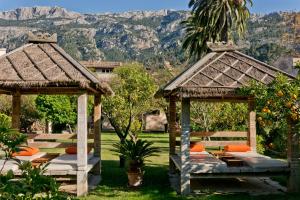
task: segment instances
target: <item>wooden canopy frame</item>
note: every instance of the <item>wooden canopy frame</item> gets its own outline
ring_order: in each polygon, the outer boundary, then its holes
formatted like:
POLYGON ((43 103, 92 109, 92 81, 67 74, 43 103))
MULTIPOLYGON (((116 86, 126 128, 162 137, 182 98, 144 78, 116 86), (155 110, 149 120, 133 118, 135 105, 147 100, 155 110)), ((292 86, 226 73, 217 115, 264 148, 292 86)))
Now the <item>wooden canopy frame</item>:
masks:
POLYGON ((36 36, 30 34, 29 43, 5 55, 0 57, 0 68, 1 72, 0 79, 0 94, 12 95, 12 128, 20 130, 21 95, 28 95, 42 94, 53 95, 77 95, 78 99, 77 112, 78 112, 77 123, 77 168, 76 172, 77 182, 77 196, 85 195, 88 191, 88 126, 87 128, 88 120, 88 95, 94 95, 94 139, 94 157, 99 158, 99 162, 95 165, 94 173, 101 175, 101 95, 109 95, 113 93, 110 87, 106 84, 101 82, 89 71, 75 60, 56 44, 56 36, 45 35, 41 34, 36 36))
MULTIPOLYGON (((206 133, 198 133, 201 136, 216 134, 223 137, 229 137, 225 135, 231 134, 231 137, 238 136, 247 136, 246 143, 250 146, 252 151, 256 151, 256 113, 254 109, 254 99, 251 97, 237 95, 236 90, 244 86, 248 85, 249 81, 254 80, 267 85, 275 79, 277 73, 281 73, 294 80, 294 77, 286 73, 237 51, 232 45, 220 44, 212 44, 209 53, 194 65, 184 71, 167 84, 156 93, 156 97, 164 97, 169 103, 169 152, 170 156, 169 163, 169 170, 171 175, 176 172, 176 166, 180 171, 180 187, 179 192, 184 195, 190 194, 191 165, 190 160, 190 136, 197 133, 191 133, 190 128, 190 101, 218 102, 242 102, 248 104, 248 131, 245 133, 236 132, 206 133), (181 130, 179 130, 176 121, 176 103, 178 100, 181 104, 181 130), (175 163, 174 156, 176 153, 176 135, 180 135, 180 160, 175 163)), ((290 122, 290 129, 288 137, 289 184, 288 185, 288 191, 293 192, 300 192, 299 147, 299 135, 295 133, 294 126, 290 122)), ((209 142, 214 146, 223 146, 230 143, 222 141, 209 142)))

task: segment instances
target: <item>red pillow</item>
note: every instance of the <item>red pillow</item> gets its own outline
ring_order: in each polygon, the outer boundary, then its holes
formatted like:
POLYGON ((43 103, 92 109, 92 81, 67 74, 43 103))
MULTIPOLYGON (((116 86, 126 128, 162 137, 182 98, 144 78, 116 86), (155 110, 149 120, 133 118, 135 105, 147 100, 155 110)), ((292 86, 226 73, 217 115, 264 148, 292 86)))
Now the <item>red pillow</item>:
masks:
MULTIPOLYGON (((65 149, 65 153, 70 154, 77 154, 77 147, 75 146, 72 146, 68 147, 65 149)), ((88 147, 88 153, 90 153, 92 149, 93 148, 88 147)))
POLYGON ((20 156, 30 156, 34 155, 39 152, 39 149, 34 147, 21 147, 19 152, 16 152, 12 154, 13 157, 20 156))
POLYGON ((224 151, 229 152, 244 152, 251 151, 251 148, 247 145, 228 145, 224 147, 224 151))
POLYGON ((69 146, 71 147, 67 147, 65 150, 65 153, 70 154, 77 154, 77 147, 75 146, 69 146))
POLYGON ((190 152, 201 152, 205 151, 205 148, 203 144, 199 143, 191 143, 190 148, 190 152))

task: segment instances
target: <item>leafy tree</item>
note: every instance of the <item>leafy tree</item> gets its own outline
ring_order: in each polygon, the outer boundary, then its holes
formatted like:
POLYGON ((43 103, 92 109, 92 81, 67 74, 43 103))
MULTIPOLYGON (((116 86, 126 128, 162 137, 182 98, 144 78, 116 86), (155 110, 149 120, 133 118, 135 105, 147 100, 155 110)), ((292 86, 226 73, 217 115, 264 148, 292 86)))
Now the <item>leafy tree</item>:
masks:
MULTIPOLYGON (((129 64, 119 68, 115 69, 116 77, 111 81, 111 85, 113 90, 116 94, 114 96, 106 97, 103 102, 103 108, 104 114, 109 120, 119 138, 121 143, 123 143, 129 134, 135 134, 141 130, 141 126, 140 119, 143 113, 150 110, 152 106, 152 102, 154 93, 157 89, 153 80, 150 76, 140 64, 135 63, 129 64)), ((120 162, 121 165, 125 164, 120 162)))
POLYGON ((196 102, 192 102, 191 107, 191 112, 192 126, 194 130, 198 131, 216 131, 229 130, 242 131, 247 129, 246 124, 247 126, 247 112, 248 112, 246 104, 228 103, 210 103, 196 102))
POLYGON ((36 107, 43 117, 45 119, 49 121, 53 122, 55 131, 60 131, 64 128, 66 124, 75 125, 76 123, 77 116, 76 99, 74 96, 58 95, 39 95, 36 99, 36 107))
POLYGON ((269 86, 256 82, 252 82, 250 86, 241 89, 240 93, 244 95, 251 95, 255 97, 256 101, 257 120, 259 125, 260 134, 264 134, 265 140, 265 144, 271 148, 284 152, 286 151, 286 142, 288 127, 288 123, 293 125, 299 128, 300 122, 299 94, 299 89, 300 83, 298 79, 291 81, 286 77, 280 74, 269 86))
POLYGON ((189 7, 192 8, 191 15, 187 20, 183 21, 183 25, 185 26, 186 30, 186 34, 185 39, 183 43, 183 48, 187 51, 189 51, 189 56, 192 57, 200 58, 203 53, 207 51, 207 41, 223 41, 227 42, 232 36, 232 33, 235 29, 239 35, 245 32, 247 19, 250 17, 250 13, 247 7, 248 2, 252 7, 252 0, 190 0, 189 7))
MULTIPOLYGON (((20 119, 21 125, 21 129, 28 131, 33 123, 41 119, 42 118, 36 107, 35 102, 36 96, 29 95, 31 96, 22 96, 21 109, 21 114, 20 119)), ((12 100, 11 96, 5 95, 1 95, 0 98, 0 113, 6 114, 7 115, 11 115, 12 113, 12 100)))

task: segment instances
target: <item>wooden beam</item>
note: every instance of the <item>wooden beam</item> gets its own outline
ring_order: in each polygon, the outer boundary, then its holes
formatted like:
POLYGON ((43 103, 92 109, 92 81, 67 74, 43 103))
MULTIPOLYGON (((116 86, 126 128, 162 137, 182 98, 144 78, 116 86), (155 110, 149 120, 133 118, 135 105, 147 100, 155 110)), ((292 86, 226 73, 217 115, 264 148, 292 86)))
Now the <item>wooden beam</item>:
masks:
POLYGON ((290 168, 290 173, 288 179, 288 186, 287 188, 288 192, 293 193, 299 193, 300 191, 300 167, 299 148, 299 134, 295 124, 292 119, 288 119, 288 160, 290 168))
POLYGON ((190 194, 190 99, 186 98, 183 98, 181 104, 182 104, 181 125, 182 129, 181 140, 181 144, 180 148, 181 152, 181 168, 180 187, 180 191, 181 195, 186 195, 190 194))
POLYGON ((94 155, 95 157, 99 157, 100 159, 100 160, 96 167, 95 165, 94 173, 98 175, 102 174, 101 173, 101 95, 95 95, 94 98, 94 155))
MULTIPOLYGON (((35 141, 29 140, 27 141, 28 145, 28 146, 32 147, 41 148, 66 148, 71 146, 75 146, 76 144, 76 142, 73 143, 69 142, 61 143, 63 142, 57 142, 41 141, 35 141)), ((93 143, 89 143, 87 144, 89 148, 93 148, 94 146, 94 144, 93 143)))
MULTIPOLYGON (((190 141, 193 142, 198 142, 202 144, 207 147, 223 147, 227 145, 247 145, 248 143, 248 141, 244 140, 235 140, 231 141, 190 141)), ((176 141, 176 145, 178 146, 182 144, 181 143, 180 141, 176 141)))
POLYGON ((10 95, 11 93, 12 92, 7 90, 1 89, 0 90, 0 94, 10 95))
POLYGON ((254 99, 250 99, 248 102, 248 144, 250 147, 252 151, 256 151, 256 132, 256 117, 255 106, 254 99))
MULTIPOLYGON (((58 134, 52 133, 54 134, 26 134, 26 135, 28 139, 43 140, 65 140, 72 139, 72 140, 77 138, 77 134, 71 134, 67 133, 63 134, 58 134)), ((94 139, 94 134, 88 134, 88 139, 94 139)))
POLYGON ((88 174, 87 169, 88 161, 87 148, 88 150, 87 143, 88 128, 87 125, 88 121, 87 120, 87 99, 88 97, 86 93, 82 94, 78 97, 78 105, 77 110, 78 114, 77 125, 77 196, 82 196, 88 193, 88 174))
POLYGON ((81 92, 87 92, 87 94, 94 94, 93 92, 89 92, 84 89, 83 89, 78 86, 62 87, 56 86, 58 87, 40 87, 24 89, 21 90, 20 93, 25 95, 36 94, 40 94, 57 95, 79 95, 83 93, 81 92))
POLYGON ((202 99, 192 97, 190 98, 192 102, 193 101, 203 102, 214 103, 220 103, 224 102, 235 103, 247 103, 249 97, 235 96, 228 97, 224 96, 225 97, 214 97, 200 98, 202 99))
POLYGON ((13 94, 12 101, 12 128, 15 129, 19 131, 21 127, 20 126, 20 120, 21 104, 21 96, 19 92, 17 92, 13 94))
POLYGON ((171 159, 171 156, 175 154, 176 152, 176 100, 174 97, 170 97, 169 104, 169 142, 169 171, 171 174, 175 173, 176 169, 174 164, 171 159))
MULTIPOLYGON (((234 138, 236 137, 241 138, 246 137, 248 136, 248 132, 240 131, 217 131, 215 132, 192 132, 190 133, 190 137, 220 137, 224 138, 225 137, 230 138, 234 138)), ((176 136, 180 136, 181 134, 180 132, 176 132, 176 136)))

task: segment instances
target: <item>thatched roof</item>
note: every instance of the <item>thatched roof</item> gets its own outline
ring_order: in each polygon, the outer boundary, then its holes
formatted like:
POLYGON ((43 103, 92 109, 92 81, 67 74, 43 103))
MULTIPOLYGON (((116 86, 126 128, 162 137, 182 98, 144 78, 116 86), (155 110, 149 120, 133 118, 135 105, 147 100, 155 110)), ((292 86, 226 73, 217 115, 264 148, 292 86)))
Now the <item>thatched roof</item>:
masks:
POLYGON ((11 92, 16 91, 31 93, 37 93, 43 89, 51 88, 55 91, 60 91, 64 89, 80 90, 88 90, 89 92, 96 93, 110 94, 113 92, 106 83, 102 83, 87 69, 69 55, 61 48, 56 44, 52 36, 50 42, 48 42, 43 38, 30 40, 29 43, 6 54, 0 57, 0 90, 11 92))
POLYGON ((194 65, 188 68, 172 80, 157 92, 156 97, 167 97, 171 96, 197 98, 234 98, 239 96, 236 93, 236 89, 247 86, 251 80, 255 80, 264 84, 268 84, 273 81, 278 73, 282 73, 290 78, 294 78, 293 76, 267 64, 246 55, 238 51, 231 45, 220 45, 214 44, 210 46, 211 52, 209 53, 194 65))

